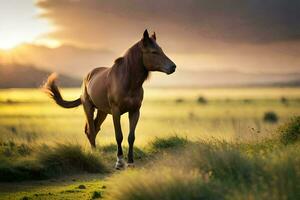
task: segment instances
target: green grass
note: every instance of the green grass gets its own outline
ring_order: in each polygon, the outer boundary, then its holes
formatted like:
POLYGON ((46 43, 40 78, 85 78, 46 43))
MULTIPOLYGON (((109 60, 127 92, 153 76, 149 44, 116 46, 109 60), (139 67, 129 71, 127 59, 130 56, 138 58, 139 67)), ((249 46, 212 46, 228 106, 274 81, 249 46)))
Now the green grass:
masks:
MULTIPOLYGON (((4 192, 0 197, 7 200, 7 197, 37 199, 93 199, 97 198, 126 200, 137 199, 144 200, 159 199, 163 200, 204 199, 299 199, 300 171, 300 157, 298 152, 300 145, 298 139, 289 145, 283 144, 276 133, 272 138, 257 141, 243 142, 228 142, 215 139, 207 140, 201 140, 192 142, 176 136, 161 139, 157 138, 142 149, 146 156, 152 159, 143 161, 152 163, 135 169, 129 169, 118 173, 106 174, 107 179, 99 178, 94 180, 80 181, 68 178, 67 185, 58 184, 51 186, 36 186, 29 189, 21 190, 23 186, 14 193, 4 192), (174 145, 163 148, 151 145, 155 143, 174 144, 174 141, 185 141, 185 145, 174 145), (154 148, 155 151, 147 151, 154 148)), ((57 146, 51 152, 43 154, 52 164, 61 159, 66 164, 70 160, 74 163, 73 157, 76 153, 76 162, 79 153, 77 146, 57 146)), ((112 154, 113 144, 98 150, 103 154, 112 154)), ((86 163, 79 158, 80 163, 86 163)))
POLYGON ((15 183, 11 184, 1 185, 0 199, 10 199, 17 200, 25 198, 38 200, 42 199, 49 200, 74 199, 78 199, 89 200, 93 198, 95 193, 103 193, 106 189, 106 183, 107 182, 103 181, 104 177, 96 175, 91 176, 89 175, 82 175, 69 178, 63 178, 53 179, 50 181, 40 181, 36 184, 27 182, 23 183, 15 183), (86 189, 80 189, 79 186, 84 185, 86 189))

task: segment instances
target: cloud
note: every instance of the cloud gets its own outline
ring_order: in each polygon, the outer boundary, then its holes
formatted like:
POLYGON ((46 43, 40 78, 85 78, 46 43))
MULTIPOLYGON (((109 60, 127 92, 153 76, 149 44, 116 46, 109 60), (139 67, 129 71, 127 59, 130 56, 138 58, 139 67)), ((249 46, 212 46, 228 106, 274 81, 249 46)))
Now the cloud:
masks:
POLYGON ((121 38, 139 38, 142 31, 145 27, 150 27, 174 39, 189 40, 189 38, 202 40, 206 39, 234 43, 269 43, 281 41, 300 40, 300 25, 298 20, 300 19, 300 2, 297 0, 225 0, 156 0, 152 1, 142 0, 120 1, 116 0, 50 0, 37 1, 38 6, 47 11, 43 16, 49 19, 61 29, 50 36, 61 38, 66 41, 75 41, 91 45, 95 43, 100 46, 104 39, 106 43, 113 45, 124 42, 121 38))
MULTIPOLYGON (((166 52, 176 63, 180 67, 187 69, 221 69, 235 69, 245 71, 290 71, 299 71, 300 67, 300 24, 298 20, 300 16, 300 0, 170 0, 121 0, 39 0, 36 5, 46 11, 41 15, 56 26, 57 30, 47 36, 72 45, 90 48, 110 49, 114 55, 120 55, 136 41, 140 39, 145 28, 157 32, 158 42, 166 52)), ((113 57, 110 62, 106 59, 105 64, 110 67, 113 57)))

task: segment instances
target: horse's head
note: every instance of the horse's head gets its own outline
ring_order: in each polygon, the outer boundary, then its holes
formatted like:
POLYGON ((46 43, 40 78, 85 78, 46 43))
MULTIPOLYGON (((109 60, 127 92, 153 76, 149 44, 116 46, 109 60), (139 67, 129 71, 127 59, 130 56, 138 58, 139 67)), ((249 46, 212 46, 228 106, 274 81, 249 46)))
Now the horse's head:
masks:
POLYGON ((143 37, 141 41, 142 46, 143 58, 143 63, 147 70, 150 71, 159 71, 163 72, 167 74, 171 74, 175 71, 176 67, 175 63, 168 58, 163 51, 156 41, 156 37, 155 32, 150 38, 147 30, 147 28, 144 32, 143 37))

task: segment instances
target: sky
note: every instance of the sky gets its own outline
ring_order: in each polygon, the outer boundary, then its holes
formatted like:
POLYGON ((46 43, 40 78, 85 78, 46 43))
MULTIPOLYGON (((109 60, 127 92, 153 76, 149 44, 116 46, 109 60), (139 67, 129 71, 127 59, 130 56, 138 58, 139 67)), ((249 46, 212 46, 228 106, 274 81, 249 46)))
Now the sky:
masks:
POLYGON ((28 42, 26 43, 36 42, 41 40, 40 36, 53 30, 53 27, 45 20, 39 19, 39 15, 42 10, 37 8, 32 0, 8 0, 10 1, 4 0, 0 0, 0 40, 1 38, 0 44, 0 48, 7 49, 13 48, 21 43, 28 42))
MULTIPOLYGON (((67 45, 81 49, 103 52, 112 52, 105 61, 93 62, 93 64, 109 66, 114 62, 108 60, 121 55, 133 44, 141 38, 143 31, 147 28, 150 32, 155 31, 157 35, 157 42, 163 49, 175 62, 181 71, 237 71, 245 73, 273 73, 282 74, 300 72, 300 0, 184 0, 124 0, 120 1, 114 0, 39 0, 35 1, 25 0, 12 0, 8 1, 0 0, 0 48, 13 47, 23 42, 44 45, 55 51, 55 47, 67 45)), ((32 58, 33 62, 38 59, 32 58)))

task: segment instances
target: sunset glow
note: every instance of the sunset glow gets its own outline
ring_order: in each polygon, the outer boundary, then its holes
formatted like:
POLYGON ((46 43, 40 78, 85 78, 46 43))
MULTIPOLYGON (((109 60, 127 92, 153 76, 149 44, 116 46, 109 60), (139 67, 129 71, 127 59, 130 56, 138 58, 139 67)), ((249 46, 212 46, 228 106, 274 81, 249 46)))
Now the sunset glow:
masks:
POLYGON ((1 37, 0 48, 3 49, 7 50, 13 48, 20 44, 25 43, 32 43, 39 34, 40 33, 32 32, 24 32, 18 28, 16 27, 9 27, 9 24, 1 24, 0 39, 1 37))
MULTIPOLYGON (((6 50, 11 49, 23 43, 34 43, 38 38, 47 33, 53 29, 48 22, 37 17, 40 11, 35 5, 33 1, 15 1, 17 0, 6 1, 0 0, 1 7, 0 18, 0 49, 4 49, 6 50)), ((39 41, 45 41, 45 45, 50 44, 51 47, 54 42, 49 40, 44 39, 39 41)))

